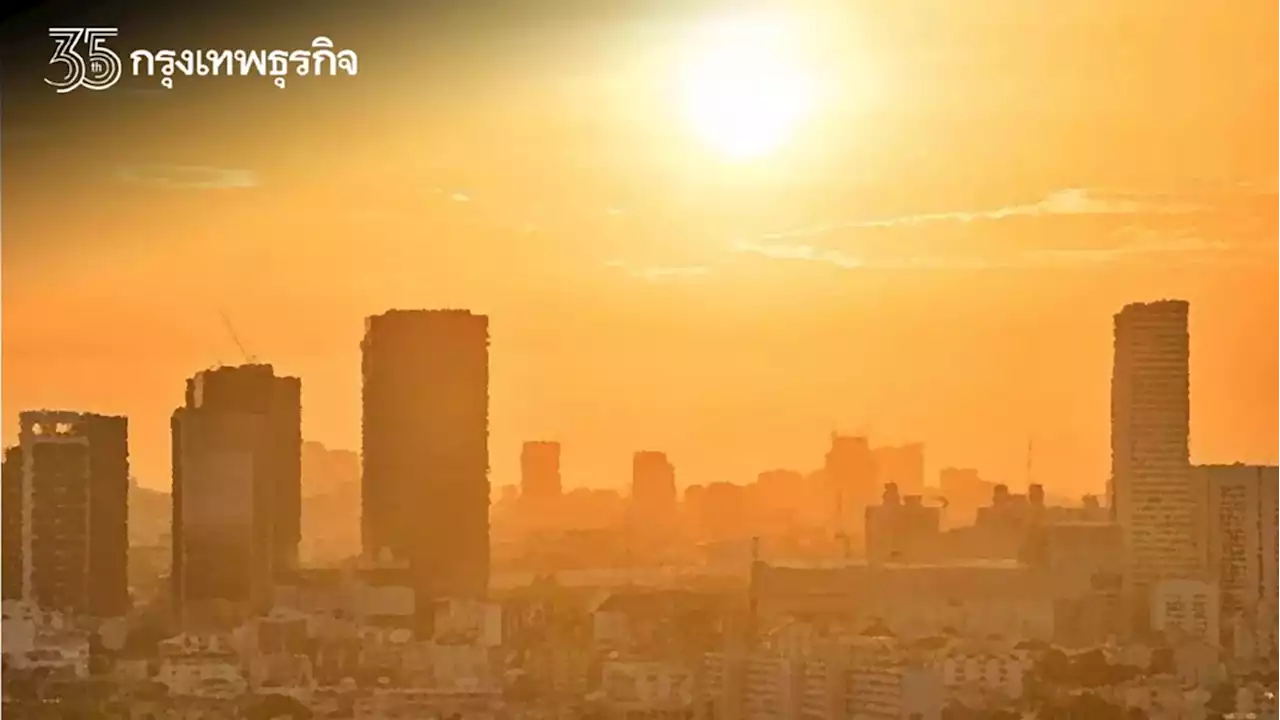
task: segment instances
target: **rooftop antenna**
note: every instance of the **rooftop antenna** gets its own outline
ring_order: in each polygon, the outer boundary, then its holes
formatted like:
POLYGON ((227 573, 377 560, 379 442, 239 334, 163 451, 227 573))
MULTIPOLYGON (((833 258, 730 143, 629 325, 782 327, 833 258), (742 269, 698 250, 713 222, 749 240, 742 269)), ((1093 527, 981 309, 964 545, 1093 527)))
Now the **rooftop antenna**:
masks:
POLYGON ((1033 437, 1029 436, 1027 446, 1025 467, 1026 483, 1029 490, 1034 481, 1033 470, 1033 437))
POLYGON ((835 536, 838 541, 840 541, 842 550, 842 559, 846 561, 851 558, 850 540, 849 536, 845 530, 845 517, 843 500, 844 496, 843 490, 837 493, 837 532, 835 536))
POLYGON ((248 353, 245 347, 238 336, 230 319, 225 311, 219 309, 219 313, 225 327, 231 339, 243 357, 246 364, 257 364, 258 361, 257 357, 248 353))

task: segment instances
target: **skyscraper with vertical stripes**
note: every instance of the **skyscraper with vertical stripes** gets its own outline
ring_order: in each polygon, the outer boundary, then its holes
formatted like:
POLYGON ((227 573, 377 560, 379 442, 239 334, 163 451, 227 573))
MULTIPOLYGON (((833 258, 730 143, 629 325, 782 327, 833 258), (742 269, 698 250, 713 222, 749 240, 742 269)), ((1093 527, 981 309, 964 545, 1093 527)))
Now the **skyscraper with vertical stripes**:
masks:
POLYGON ((1111 393, 1111 434, 1112 466, 1109 493, 1112 516, 1121 525, 1126 551, 1126 581, 1139 603, 1150 584, 1160 579, 1194 577, 1201 571, 1203 554, 1197 543, 1195 498, 1189 456, 1189 305, 1184 301, 1168 300, 1128 305, 1114 317, 1114 362, 1111 393))

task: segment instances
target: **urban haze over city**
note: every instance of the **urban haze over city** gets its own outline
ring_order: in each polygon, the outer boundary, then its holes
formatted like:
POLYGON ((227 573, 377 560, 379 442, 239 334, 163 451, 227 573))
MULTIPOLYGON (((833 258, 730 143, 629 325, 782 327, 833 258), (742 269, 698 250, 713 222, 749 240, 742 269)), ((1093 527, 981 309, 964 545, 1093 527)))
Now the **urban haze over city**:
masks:
POLYGON ((118 1, 91 9, 49 2, 4 21, 2 430, 3 712, 16 718, 356 718, 878 720, 1277 718, 1280 267, 1277 242, 1277 6, 1258 1, 870 2, 396 3, 191 7, 181 12, 118 1), (170 87, 129 73, 131 51, 194 48, 307 50, 323 39, 359 55, 359 72, 295 77, 182 77, 170 87), (126 72, 115 87, 54 92, 51 28, 109 27, 126 72))

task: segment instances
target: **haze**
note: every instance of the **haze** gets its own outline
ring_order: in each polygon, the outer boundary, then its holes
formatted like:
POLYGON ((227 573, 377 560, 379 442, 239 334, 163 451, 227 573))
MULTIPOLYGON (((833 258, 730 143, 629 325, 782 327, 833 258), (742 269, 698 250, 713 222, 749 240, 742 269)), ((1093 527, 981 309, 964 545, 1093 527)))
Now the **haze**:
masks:
POLYGON ((278 91, 266 83, 193 83, 164 94, 129 91, 58 96, 6 125, 3 315, 3 417, 41 406, 129 415, 132 470, 147 487, 169 487, 169 414, 194 370, 245 361, 221 317, 225 313, 248 354, 303 379, 303 436, 337 448, 359 448, 361 319, 392 307, 464 307, 492 318, 491 450, 494 485, 516 483, 521 441, 537 437, 563 442, 566 485, 623 487, 635 448, 664 448, 685 484, 748 480, 769 467, 817 468, 832 429, 864 432, 885 443, 925 441, 929 466, 976 466, 991 481, 1024 484, 1028 438, 1034 437, 1036 479, 1062 495, 1101 491, 1107 474, 1111 315, 1126 302, 1175 297, 1191 301, 1193 462, 1277 462, 1276 35, 1275 5, 1085 1, 1064 5, 904 3, 839 11, 815 4, 788 11, 823 98, 763 154, 727 155, 689 122, 680 95, 687 39, 725 11, 553 13, 505 24, 459 16, 446 30, 425 30, 409 16, 395 26, 256 31, 290 48, 319 33, 361 53, 360 75, 278 91))

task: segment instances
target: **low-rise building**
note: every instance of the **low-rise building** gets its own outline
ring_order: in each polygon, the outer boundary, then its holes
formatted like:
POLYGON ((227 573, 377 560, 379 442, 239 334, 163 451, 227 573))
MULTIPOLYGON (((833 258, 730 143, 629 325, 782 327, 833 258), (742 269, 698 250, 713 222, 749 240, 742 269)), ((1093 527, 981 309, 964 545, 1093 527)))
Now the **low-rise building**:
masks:
POLYGON ((689 669, 679 665, 653 661, 611 661, 603 664, 600 703, 608 717, 621 719, 635 717, 681 719, 692 718, 694 714, 695 683, 693 674, 689 669))

